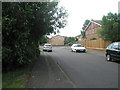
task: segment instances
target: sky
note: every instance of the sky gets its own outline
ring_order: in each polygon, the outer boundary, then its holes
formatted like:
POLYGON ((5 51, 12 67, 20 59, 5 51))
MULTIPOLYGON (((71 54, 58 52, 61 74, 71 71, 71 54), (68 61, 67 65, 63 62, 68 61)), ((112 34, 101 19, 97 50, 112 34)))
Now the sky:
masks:
POLYGON ((92 20, 101 20, 103 16, 108 14, 110 12, 114 13, 118 13, 118 3, 120 0, 60 0, 60 1, 59 5, 62 6, 68 11, 69 15, 67 20, 68 22, 66 26, 67 27, 65 27, 61 29, 60 28, 60 32, 59 35, 64 36, 74 36, 72 37, 79 35, 80 35, 80 30, 82 30, 82 27, 85 21, 85 20, 89 19, 88 20, 94 19, 92 20))

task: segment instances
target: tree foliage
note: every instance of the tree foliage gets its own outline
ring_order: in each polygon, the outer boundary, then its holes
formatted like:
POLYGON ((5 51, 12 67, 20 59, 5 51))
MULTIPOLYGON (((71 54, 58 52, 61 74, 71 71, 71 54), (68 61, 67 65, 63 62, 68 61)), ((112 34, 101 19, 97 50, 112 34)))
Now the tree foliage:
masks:
POLYGON ((98 30, 98 32, 97 32, 101 37, 102 39, 107 40, 114 42, 116 41, 120 41, 120 14, 115 14, 117 13, 114 14, 110 12, 110 13, 107 14, 109 15, 103 16, 102 21, 102 29, 98 30))
POLYGON ((70 44, 70 45, 74 43, 76 43, 77 38, 73 37, 65 37, 65 44, 70 44))
POLYGON ((82 30, 86 30, 85 29, 88 25, 90 21, 91 20, 85 20, 84 24, 83 25, 82 30))
POLYGON ((39 41, 40 46, 41 45, 45 45, 43 44, 47 43, 49 38, 46 36, 42 36, 39 41))
POLYGON ((63 28, 66 24, 66 19, 68 15, 66 10, 64 10, 64 8, 56 6, 58 5, 58 2, 3 2, 2 5, 2 29, 3 43, 2 41, 3 49, 2 47, 3 55, 3 62, 2 60, 3 65, 3 69, 8 67, 15 66, 13 67, 18 66, 25 65, 31 63, 33 58, 36 56, 38 56, 40 52, 39 51, 38 46, 39 48, 39 42, 42 37, 43 39, 43 35, 44 35, 55 32, 56 31, 60 28, 63 28))
POLYGON ((82 28, 81 32, 82 38, 86 38, 85 34, 85 30, 88 25, 90 22, 90 20, 85 20, 85 21, 82 28))
POLYGON ((82 30, 81 32, 82 38, 86 38, 85 34, 85 30, 82 30))

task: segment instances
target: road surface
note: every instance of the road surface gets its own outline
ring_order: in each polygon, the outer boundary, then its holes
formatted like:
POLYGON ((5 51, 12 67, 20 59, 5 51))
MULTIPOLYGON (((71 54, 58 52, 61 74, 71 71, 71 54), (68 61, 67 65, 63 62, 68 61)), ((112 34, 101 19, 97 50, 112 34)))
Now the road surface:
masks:
POLYGON ((33 67, 31 72, 31 76, 28 81, 27 88, 118 88, 118 63, 114 62, 107 62, 105 59, 105 52, 101 51, 91 50, 87 50, 87 53, 79 53, 71 52, 70 48, 66 47, 53 47, 53 52, 44 52, 42 51, 40 56, 37 60, 33 67))
POLYGON ((72 51, 68 48, 64 47, 53 47, 53 52, 43 52, 48 56, 49 56, 58 64, 61 69, 66 75, 74 84, 76 88, 118 88, 118 63, 114 62, 107 62, 105 59, 105 57, 104 52, 97 51, 93 50, 88 50, 87 53, 80 53, 70 52, 72 51))

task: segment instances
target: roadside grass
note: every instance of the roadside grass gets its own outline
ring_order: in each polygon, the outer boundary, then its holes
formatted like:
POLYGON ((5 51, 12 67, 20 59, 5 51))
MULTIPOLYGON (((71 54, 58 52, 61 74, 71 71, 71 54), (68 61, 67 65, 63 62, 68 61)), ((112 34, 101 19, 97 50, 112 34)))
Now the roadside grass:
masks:
POLYGON ((23 69, 18 69, 14 71, 10 71, 6 73, 3 73, 2 76, 2 86, 3 90, 5 88, 25 88, 27 81, 27 80, 30 75, 30 70, 27 68, 21 68, 23 69))

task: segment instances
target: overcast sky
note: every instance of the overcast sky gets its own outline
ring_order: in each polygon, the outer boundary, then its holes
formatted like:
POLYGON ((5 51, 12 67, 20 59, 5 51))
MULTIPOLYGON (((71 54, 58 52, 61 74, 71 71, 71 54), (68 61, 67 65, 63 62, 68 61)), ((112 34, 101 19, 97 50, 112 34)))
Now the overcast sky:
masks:
POLYGON ((66 7, 64 8, 67 9, 69 13, 68 20, 67 18, 68 22, 68 23, 66 27, 62 29, 60 29, 60 34, 58 35, 67 36, 76 36, 80 34, 80 30, 82 30, 82 28, 83 24, 86 19, 91 20, 91 19, 96 20, 101 20, 103 16, 103 15, 107 15, 110 12, 114 13, 118 13, 118 3, 120 0, 60 0, 60 4, 59 2, 60 6, 66 7))

